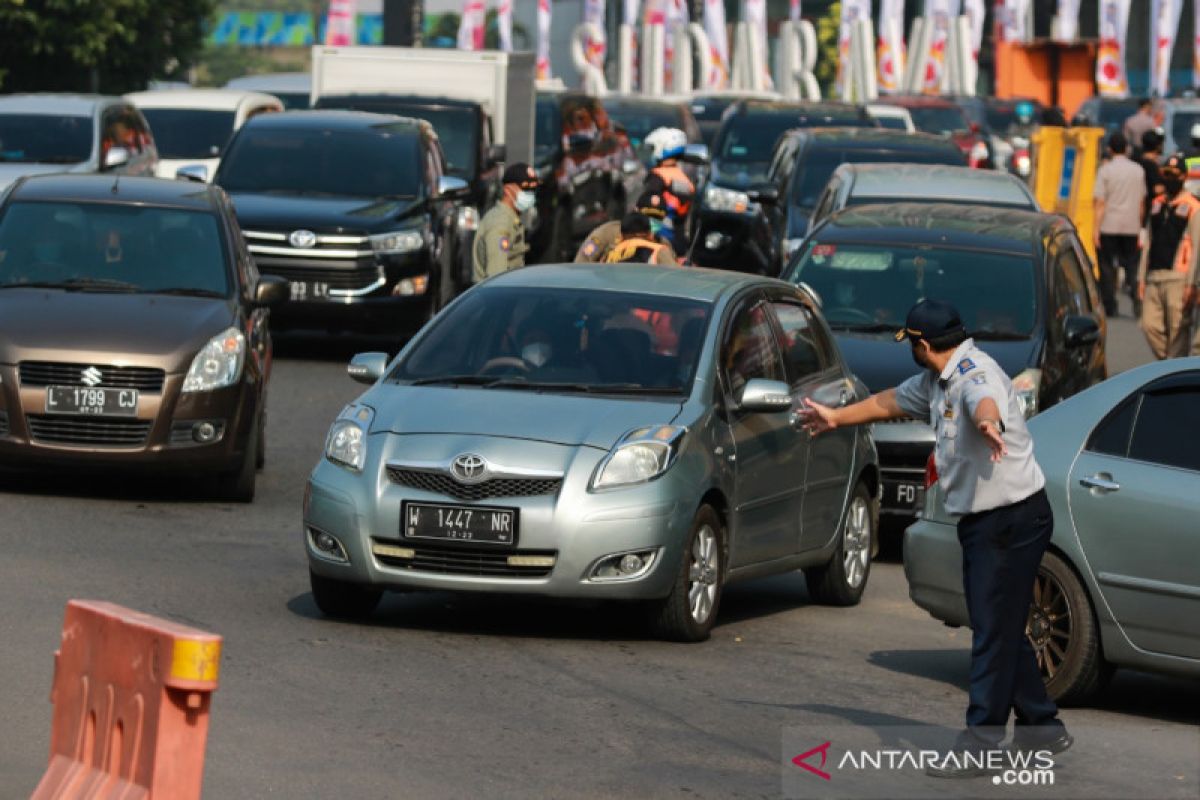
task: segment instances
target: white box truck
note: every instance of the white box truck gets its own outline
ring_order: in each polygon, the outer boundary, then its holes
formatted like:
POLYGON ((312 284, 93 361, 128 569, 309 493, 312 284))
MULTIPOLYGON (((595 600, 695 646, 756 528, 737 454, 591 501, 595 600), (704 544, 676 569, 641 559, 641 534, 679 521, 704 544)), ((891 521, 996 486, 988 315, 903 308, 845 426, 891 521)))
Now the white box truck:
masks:
POLYGON ((505 145, 508 162, 534 162, 535 61, 532 53, 372 46, 350 47, 313 46, 311 100, 316 107, 321 96, 359 94, 389 94, 477 101, 491 118, 493 142, 505 145))

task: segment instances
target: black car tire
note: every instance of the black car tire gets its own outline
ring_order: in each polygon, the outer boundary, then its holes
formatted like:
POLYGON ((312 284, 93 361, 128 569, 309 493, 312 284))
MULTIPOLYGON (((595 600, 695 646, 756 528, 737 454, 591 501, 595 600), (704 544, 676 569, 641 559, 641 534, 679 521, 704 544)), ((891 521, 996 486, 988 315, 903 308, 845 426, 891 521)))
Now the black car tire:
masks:
POLYGON ((242 457, 242 461, 239 467, 232 471, 221 475, 218 480, 218 494, 221 499, 229 502, 250 503, 254 500, 257 474, 258 454, 258 447, 259 439, 257 429, 247 437, 247 444, 242 457))
MULTIPOLYGON (((836 606, 851 606, 859 603, 869 579, 871 558, 875 551, 878 534, 878 510, 866 485, 861 482, 856 485, 846 510, 836 546, 832 558, 824 565, 804 570, 810 598, 817 603, 836 606), (855 586, 851 580, 847 565, 847 539, 852 527, 865 524, 866 542, 855 541, 855 552, 861 552, 861 548, 865 547, 865 564, 861 565, 861 578, 855 586)), ((856 537, 861 538, 864 531, 859 530, 856 537)))
POLYGON ((680 564, 670 594, 664 599, 651 604, 651 623, 655 634, 666 640, 684 642, 698 642, 708 639, 717 616, 726 573, 725 558, 727 550, 724 527, 718 514, 711 506, 705 505, 700 507, 694 519, 680 560, 680 564), (711 576, 715 583, 715 595, 706 616, 698 621, 692 612, 690 592, 695 562, 694 552, 703 530, 715 535, 716 570, 711 576))
POLYGON ((1062 705, 1078 705, 1093 697, 1105 686, 1114 669, 1103 657, 1099 629, 1094 609, 1084 585, 1072 568, 1054 552, 1046 552, 1040 564, 1025 632, 1035 650, 1049 696, 1062 705), (1066 648, 1057 645, 1062 657, 1050 645, 1050 641, 1061 642, 1065 638, 1066 648), (1055 661, 1052 670, 1048 658, 1055 661))
MULTIPOLYGON (((267 413, 265 407, 260 416, 257 432, 257 444, 255 458, 255 466, 257 471, 261 471, 265 468, 266 458, 266 435, 267 413)), ((265 405, 265 393, 261 402, 265 405)))
POLYGON ((342 619, 362 619, 368 616, 375 610, 382 596, 382 591, 358 584, 336 580, 318 575, 310 570, 310 586, 314 601, 321 613, 328 617, 342 619))

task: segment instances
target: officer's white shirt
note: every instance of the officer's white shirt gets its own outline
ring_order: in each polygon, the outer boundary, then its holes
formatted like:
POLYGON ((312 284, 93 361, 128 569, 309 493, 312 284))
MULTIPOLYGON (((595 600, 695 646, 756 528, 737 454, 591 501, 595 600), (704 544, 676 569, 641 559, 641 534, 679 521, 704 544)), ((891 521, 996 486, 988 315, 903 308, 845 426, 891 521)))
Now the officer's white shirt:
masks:
POLYGON ((959 515, 989 510, 1021 501, 1043 488, 1046 479, 1033 456, 1033 443, 1010 380, 997 363, 975 345, 973 339, 967 339, 956 350, 943 372, 938 376, 927 370, 906 380, 896 388, 896 400, 901 409, 917 419, 927 419, 936 432, 935 462, 947 512, 959 515), (1006 431, 1003 436, 1008 452, 999 462, 992 462, 987 441, 973 421, 978 404, 986 397, 992 398, 1001 412, 1006 431))

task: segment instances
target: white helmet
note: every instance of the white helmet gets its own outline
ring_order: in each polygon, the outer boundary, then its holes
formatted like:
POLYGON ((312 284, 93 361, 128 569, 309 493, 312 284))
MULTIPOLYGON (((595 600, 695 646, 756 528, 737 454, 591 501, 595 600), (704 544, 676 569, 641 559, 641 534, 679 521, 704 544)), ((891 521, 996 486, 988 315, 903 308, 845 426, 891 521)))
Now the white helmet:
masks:
POLYGON ((1200 139, 1200 122, 1192 126, 1190 130, 1190 139, 1195 140, 1200 139))
POLYGON ((646 136, 643 144, 651 148, 651 159, 656 164, 666 159, 676 158, 682 155, 688 142, 686 134, 682 130, 675 128, 661 127, 654 130, 646 136))

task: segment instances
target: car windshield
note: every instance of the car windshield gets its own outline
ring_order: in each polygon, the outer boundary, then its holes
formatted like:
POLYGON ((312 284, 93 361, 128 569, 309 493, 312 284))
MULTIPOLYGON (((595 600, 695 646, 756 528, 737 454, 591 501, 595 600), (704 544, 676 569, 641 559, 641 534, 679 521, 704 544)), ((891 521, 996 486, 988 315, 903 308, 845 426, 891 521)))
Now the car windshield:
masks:
POLYGON ((679 394, 689 390, 697 368, 699 353, 712 309, 708 303, 662 296, 598 290, 485 287, 471 291, 442 315, 396 366, 388 380, 426 384, 464 384, 550 391, 679 394))
POLYGON ((1127 118, 1135 114, 1138 109, 1138 101, 1133 99, 1129 100, 1120 100, 1104 99, 1089 106, 1089 112, 1097 115, 1099 124, 1105 127, 1122 125, 1127 118))
POLYGON ((13 202, 0 220, 0 288, 34 284, 83 290, 161 292, 229 295, 228 261, 217 217, 211 212, 116 203, 31 202, 13 202))
POLYGON ((472 109, 461 107, 432 106, 390 98, 359 98, 351 96, 320 98, 317 108, 337 108, 397 115, 425 120, 433 126, 442 147, 448 173, 465 178, 473 175, 479 149, 477 120, 472 109))
POLYGON ((175 108, 143 108, 142 112, 153 131, 159 156, 170 159, 207 159, 219 156, 233 131, 235 116, 233 111, 175 108))
POLYGON ((737 100, 733 97, 696 97, 691 102, 691 110, 695 119, 704 122, 718 122, 727 108, 737 100))
POLYGON ((94 142, 94 130, 92 117, 86 116, 35 114, 0 114, 0 162, 69 164, 84 162, 91 156, 94 142))
POLYGON ((907 126, 904 117, 884 114, 879 114, 874 117, 881 127, 894 130, 907 130, 907 126))
POLYGON ((1186 110, 1176 110, 1172 117, 1171 132, 1176 148, 1190 147, 1192 138, 1191 130, 1193 126, 1200 122, 1200 107, 1186 110))
POLYGON ((832 328, 884 332, 900 329, 910 308, 923 297, 944 300, 958 308, 969 331, 983 338, 1029 337, 1034 329, 1037 309, 1037 294, 1032 256, 981 250, 921 246, 844 244, 810 241, 787 275, 792 282, 808 284, 820 297, 825 318, 832 328))
POLYGON ((910 114, 917 129, 924 132, 945 135, 968 132, 971 126, 962 110, 956 107, 918 106, 909 108, 910 114))
POLYGON ((222 162, 218 179, 221 186, 229 192, 245 192, 370 197, 414 197, 421 193, 422 183, 418 136, 411 123, 376 125, 367 130, 343 130, 323 128, 297 129, 275 127, 258 129, 244 128, 234 141, 222 162))
POLYGON ((660 127, 683 128, 682 114, 678 108, 666 104, 629 100, 617 100, 606 98, 603 104, 612 120, 624 127, 632 145, 636 148, 641 146, 646 136, 652 131, 660 127))
POLYGON ((828 147, 814 148, 796 168, 793 174, 791 186, 791 205, 805 209, 812 209, 835 169, 843 163, 895 163, 963 165, 963 159, 960 151, 950 143, 943 142, 948 149, 876 149, 828 147))
POLYGON ((797 128, 820 126, 846 126, 863 127, 874 126, 874 120, 863 120, 853 111, 830 112, 827 108, 809 110, 790 110, 773 113, 739 113, 726 120, 718 134, 714 147, 716 153, 714 160, 732 163, 768 162, 778 140, 786 131, 797 128))

